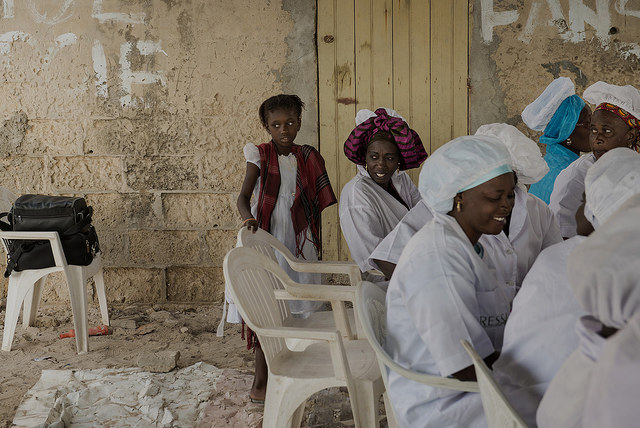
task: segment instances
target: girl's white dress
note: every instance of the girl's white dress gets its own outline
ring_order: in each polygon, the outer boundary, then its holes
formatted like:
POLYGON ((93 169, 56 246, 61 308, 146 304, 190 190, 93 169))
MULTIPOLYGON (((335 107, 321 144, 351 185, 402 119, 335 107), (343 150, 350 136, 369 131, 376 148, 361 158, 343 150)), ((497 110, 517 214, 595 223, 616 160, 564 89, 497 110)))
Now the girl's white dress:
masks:
MULTIPOLYGON (((280 173, 280 187, 277 201, 271 216, 270 225, 270 233, 281 242, 295 255, 296 251, 296 242, 290 210, 293 204, 296 190, 297 164, 296 156, 292 153, 288 155, 278 155, 278 161, 280 173)), ((301 273, 293 271, 283 257, 276 253, 278 263, 294 281, 307 284, 320 284, 320 274, 308 273, 301 273)), ((295 301, 289 301, 289 308, 295 316, 305 318, 322 306, 324 302, 310 301, 295 301)), ((260 154, 256 145, 248 142, 243 149, 246 161, 254 164, 260 168, 260 154)), ((229 305, 226 318, 227 322, 238 323, 242 321, 238 313, 236 308, 229 295, 225 293, 226 301, 229 305)), ((306 260, 317 260, 317 253, 311 240, 307 240, 303 246, 302 253, 306 260)), ((256 218, 260 187, 260 178, 259 176, 253 191, 251 206, 252 215, 256 218)), ((223 313, 223 320, 218 328, 218 336, 222 335, 224 317, 223 313)))

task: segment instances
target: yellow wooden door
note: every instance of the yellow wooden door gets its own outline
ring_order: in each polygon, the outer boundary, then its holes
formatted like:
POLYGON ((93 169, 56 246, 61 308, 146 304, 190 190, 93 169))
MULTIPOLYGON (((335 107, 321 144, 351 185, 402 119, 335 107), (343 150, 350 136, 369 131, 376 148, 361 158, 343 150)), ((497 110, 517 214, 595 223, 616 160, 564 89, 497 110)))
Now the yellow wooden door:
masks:
MULTIPOLYGON (((355 174, 356 168, 343 154, 343 143, 355 125, 355 114, 360 109, 367 108, 390 107, 399 112, 420 135, 429 153, 456 136, 465 135, 468 131, 468 91, 469 1, 462 0, 318 0, 317 36, 318 40, 320 152, 325 159, 331 182, 338 197, 342 188, 355 174)), ((323 213, 322 233, 323 239, 323 255, 326 260, 345 260, 349 258, 349 252, 341 232, 337 207, 333 206, 323 213)), ((417 182, 419 170, 412 170, 409 175, 417 182)))

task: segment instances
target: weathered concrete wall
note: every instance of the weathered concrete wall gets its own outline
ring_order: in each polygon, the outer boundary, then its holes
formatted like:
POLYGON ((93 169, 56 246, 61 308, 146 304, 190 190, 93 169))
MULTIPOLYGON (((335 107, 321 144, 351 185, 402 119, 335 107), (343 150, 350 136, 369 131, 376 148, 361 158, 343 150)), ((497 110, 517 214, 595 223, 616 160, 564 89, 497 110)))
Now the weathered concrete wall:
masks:
POLYGON ((580 96, 586 87, 599 80, 621 85, 628 84, 640 87, 640 81, 637 75, 640 64, 640 2, 633 0, 473 0, 473 27, 470 54, 470 74, 471 84, 470 119, 472 132, 485 123, 508 121, 526 132, 526 126, 521 122, 520 114, 526 105, 535 99, 554 78, 562 76, 570 77, 576 85, 577 92, 580 96))
MULTIPOLYGON (((3 0, 0 18, 0 98, 2 102, 0 134, 0 184, 16 193, 72 194, 85 196, 95 211, 95 224, 103 247, 108 300, 120 302, 219 301, 223 294, 222 262, 225 252, 233 246, 240 219, 234 203, 246 169, 241 147, 247 142, 264 142, 268 138, 257 117, 257 108, 266 97, 282 92, 298 93, 307 105, 299 141, 317 146, 317 97, 315 39, 315 1, 213 0, 3 0)), ((66 300, 67 293, 58 276, 44 294, 48 301, 66 300)), ((6 293, 6 279, 2 282, 1 296, 6 293)))

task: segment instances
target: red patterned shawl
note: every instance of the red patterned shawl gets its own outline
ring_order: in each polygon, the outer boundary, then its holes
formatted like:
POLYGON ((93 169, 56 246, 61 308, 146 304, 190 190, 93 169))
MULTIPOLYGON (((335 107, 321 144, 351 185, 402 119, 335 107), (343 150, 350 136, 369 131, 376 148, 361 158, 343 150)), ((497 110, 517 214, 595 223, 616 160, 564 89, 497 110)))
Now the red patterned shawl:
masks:
MULTIPOLYGON (((297 160, 296 192, 291 210, 291 218, 296 237, 296 257, 301 256, 303 247, 307 239, 307 230, 311 231, 311 239, 319 255, 321 251, 319 231, 320 219, 320 214, 326 207, 335 204, 337 200, 330 184, 322 156, 313 147, 306 145, 299 146, 294 144, 291 149, 297 160)), ((280 186, 280 176, 277 149, 272 141, 258 146, 261 166, 260 171, 261 182, 258 201, 257 221, 260 227, 269 232, 271 216, 276 204, 280 186)))

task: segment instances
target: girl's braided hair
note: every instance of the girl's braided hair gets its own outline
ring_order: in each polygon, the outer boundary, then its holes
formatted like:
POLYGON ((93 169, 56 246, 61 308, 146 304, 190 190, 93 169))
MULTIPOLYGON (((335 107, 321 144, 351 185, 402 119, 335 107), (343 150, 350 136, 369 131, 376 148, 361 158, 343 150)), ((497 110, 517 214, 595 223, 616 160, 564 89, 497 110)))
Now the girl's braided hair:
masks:
POLYGON ((297 116, 299 120, 301 117, 303 107, 304 109, 304 104, 300 98, 296 95, 278 94, 280 95, 273 96, 264 101, 259 108, 259 114, 262 125, 266 128, 268 128, 267 119, 267 113, 276 110, 292 110, 297 116))

